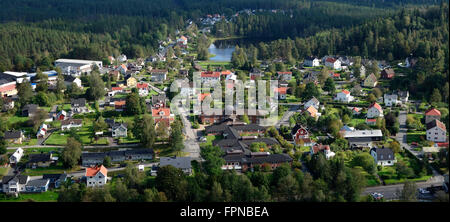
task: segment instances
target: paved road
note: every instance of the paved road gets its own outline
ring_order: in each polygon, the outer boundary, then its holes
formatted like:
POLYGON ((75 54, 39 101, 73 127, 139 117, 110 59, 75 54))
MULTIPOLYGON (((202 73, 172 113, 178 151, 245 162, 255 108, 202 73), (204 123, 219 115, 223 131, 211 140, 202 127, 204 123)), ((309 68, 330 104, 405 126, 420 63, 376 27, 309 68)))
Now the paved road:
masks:
MULTIPOLYGON (((98 145, 84 146, 83 149, 87 149, 104 148, 122 148, 133 147, 137 147, 141 145, 138 143, 134 143, 132 144, 125 144, 107 145, 98 145)), ((65 146, 59 145, 32 145, 28 146, 21 146, 20 148, 24 149, 41 148, 62 148, 65 146)), ((6 149, 16 149, 20 147, 18 147, 9 147, 6 149)))
MULTIPOLYGON (((79 171, 66 174, 70 177, 80 178, 83 177, 85 174, 85 170, 83 170, 79 171)), ((108 172, 112 172, 124 170, 126 168, 124 167, 119 167, 117 168, 108 168, 108 172)), ((151 167, 154 165, 160 164, 158 163, 148 163, 146 164, 142 164, 144 167, 151 167)), ((42 179, 42 175, 38 176, 30 176, 30 180, 42 179)), ((135 166, 137 169, 138 165, 142 165, 140 164, 135 165, 135 166)))
POLYGON ((299 112, 300 105, 298 104, 297 104, 290 107, 289 110, 285 111, 285 112, 282 117, 275 125, 276 128, 280 128, 281 125, 288 125, 289 127, 289 121, 290 117, 294 115, 297 112, 299 112))
POLYGON ((181 107, 178 107, 179 109, 180 116, 184 126, 183 130, 186 137, 184 143, 184 147, 183 152, 185 152, 189 153, 189 156, 195 160, 201 161, 202 159, 200 156, 200 147, 197 141, 198 134, 196 130, 193 129, 190 122, 187 118, 189 112, 185 110, 181 107))
MULTIPOLYGON (((403 189, 404 184, 398 184, 394 185, 381 186, 371 187, 367 187, 361 194, 365 196, 375 192, 383 194, 385 200, 391 200, 398 199, 397 193, 403 189)), ((442 186, 442 181, 431 180, 431 181, 424 182, 420 182, 416 183, 417 188, 424 188, 432 186, 442 186)))

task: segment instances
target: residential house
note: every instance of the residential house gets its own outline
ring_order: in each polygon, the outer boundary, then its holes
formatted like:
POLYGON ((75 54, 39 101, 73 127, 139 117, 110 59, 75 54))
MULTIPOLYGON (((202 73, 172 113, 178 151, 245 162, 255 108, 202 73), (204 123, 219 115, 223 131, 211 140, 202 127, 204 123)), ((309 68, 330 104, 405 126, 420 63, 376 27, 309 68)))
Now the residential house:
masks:
POLYGON ((169 165, 182 170, 185 174, 190 175, 192 174, 191 159, 192 161, 191 157, 179 157, 173 156, 175 157, 160 157, 160 162, 159 166, 162 167, 167 166, 169 165))
POLYGON ((331 69, 340 70, 341 68, 341 61, 337 59, 330 57, 328 57, 325 61, 325 66, 331 68, 331 69))
POLYGON ((48 128, 46 124, 42 124, 39 128, 37 133, 36 136, 38 138, 44 138, 46 135, 48 128))
POLYGON ((405 59, 405 67, 408 68, 414 68, 417 63, 418 59, 414 57, 411 56, 413 55, 409 56, 405 59))
POLYGON ((318 78, 318 76, 320 72, 318 71, 314 71, 310 72, 307 72, 303 77, 303 83, 306 84, 310 82, 315 83, 313 84, 317 84, 319 83, 318 78))
POLYGON ((222 167, 223 170, 233 169, 238 170, 245 172, 249 170, 253 170, 257 166, 262 167, 267 165, 273 170, 280 166, 284 163, 292 164, 293 159, 289 155, 285 154, 271 154, 268 152, 250 152, 248 151, 244 153, 240 152, 234 153, 229 153, 224 156, 225 163, 222 167))
POLYGON ((22 131, 10 130, 12 131, 8 131, 4 132, 4 136, 3 138, 7 143, 22 144, 22 142, 24 139, 25 138, 23 133, 22 131))
POLYGON ((386 166, 391 166, 395 164, 396 162, 396 160, 394 152, 389 148, 384 148, 384 146, 381 148, 372 148, 370 151, 370 153, 374 159, 374 160, 377 165, 386 166))
POLYGON ((82 162, 82 166, 93 166, 102 164, 105 157, 108 156, 111 158, 111 162, 121 162, 127 160, 135 160, 139 161, 146 160, 150 160, 154 157, 154 153, 152 149, 130 149, 132 150, 118 151, 114 151, 94 153, 90 153, 88 152, 82 153, 81 158, 82 162))
POLYGON ((125 79, 126 86, 130 88, 134 88, 136 86, 137 82, 136 78, 134 77, 130 74, 128 75, 126 75, 124 79, 125 79))
POLYGON ((187 37, 183 36, 182 36, 178 39, 177 40, 177 44, 181 47, 182 47, 186 48, 188 44, 188 40, 187 37))
POLYGON ((390 79, 394 78, 395 74, 394 70, 392 68, 389 68, 382 70, 381 75, 382 78, 386 79, 390 79))
POLYGON ((447 133, 445 124, 440 121, 436 119, 433 120, 426 124, 426 131, 427 139, 428 141, 439 142, 446 142, 447 140, 446 131, 447 133))
POLYGON ((377 84, 377 79, 376 77, 373 73, 369 75, 364 81, 363 86, 366 87, 372 88, 376 86, 377 84))
POLYGON ((286 99, 288 87, 277 87, 279 88, 275 88, 275 93, 278 93, 278 98, 282 100, 286 99))
MULTIPOLYGON (((209 71, 205 71, 200 73, 201 82, 204 83, 208 83, 206 82, 213 83, 218 82, 220 79, 220 72, 209 71)), ((194 77, 196 74, 197 73, 194 73, 194 77)))
POLYGON ((24 154, 24 150, 22 148, 18 148, 9 158, 9 163, 11 164, 15 164, 19 163, 24 154))
POLYGON ((152 107, 158 108, 163 107, 167 106, 166 105, 166 101, 167 99, 165 94, 159 94, 157 95, 153 95, 152 98, 152 107))
POLYGON ((352 110, 352 114, 355 115, 360 115, 361 113, 361 109, 357 107, 353 107, 352 110))
POLYGON ((315 107, 311 106, 309 107, 304 111, 308 114, 308 115, 316 119, 321 115, 315 107))
POLYGON ((44 179, 48 179, 49 181, 49 187, 58 188, 67 181, 67 174, 63 173, 64 174, 43 174, 42 178, 44 179))
POLYGON ((149 92, 149 87, 147 83, 138 83, 136 86, 138 89, 139 96, 144 97, 148 96, 149 92))
POLYGON ((170 108, 152 108, 152 116, 154 120, 156 128, 157 127, 158 127, 160 122, 163 121, 167 124, 165 125, 169 127, 170 125, 174 120, 174 115, 170 113, 170 108))
POLYGON ((151 77, 151 81, 154 82, 162 82, 166 81, 168 72, 168 70, 158 69, 154 69, 150 71, 151 77))
POLYGON ((383 110, 381 106, 378 103, 374 102, 368 107, 367 118, 371 119, 374 118, 383 117, 383 110))
POLYGON ((30 177, 26 175, 16 174, 17 175, 9 176, 4 176, 2 179, 2 191, 9 194, 23 192, 25 191, 25 187, 28 182, 29 182, 30 178, 30 177))
POLYGON ((65 110, 61 110, 61 111, 57 113, 56 118, 56 120, 66 120, 68 117, 67 112, 65 110))
POLYGON ((29 155, 29 159, 27 163, 27 167, 29 168, 44 167, 49 167, 54 161, 52 158, 52 154, 50 153, 42 153, 40 154, 31 154, 29 155))
POLYGON ((38 109, 38 105, 34 104, 29 104, 25 105, 22 109, 22 116, 29 117, 31 118, 32 117, 37 113, 38 109))
POLYGON ((383 137, 382 132, 381 130, 355 130, 351 131, 343 131, 343 138, 347 139, 351 148, 363 148, 365 147, 372 148, 374 140, 375 141, 381 141, 383 137))
POLYGON ((320 66, 320 60, 316 57, 309 57, 305 59, 303 65, 305 67, 315 67, 320 66))
POLYGON ((401 101, 398 100, 398 95, 394 93, 395 94, 386 94, 388 93, 384 94, 384 102, 385 106, 390 106, 388 107, 394 106, 398 106, 396 105, 401 104, 401 101))
POLYGON ((50 181, 49 179, 35 179, 37 180, 32 180, 28 182, 25 186, 25 192, 38 193, 47 191, 49 187, 50 181))
POLYGON ((6 75, 2 73, 0 73, 0 98, 3 97, 12 96, 17 94, 18 92, 16 84, 17 83, 16 80, 8 75, 6 75))
POLYGON ((113 97, 118 93, 122 93, 124 92, 122 87, 112 87, 110 91, 108 92, 108 96, 113 97))
POLYGON ((310 137, 309 134, 308 130, 304 127, 300 125, 296 125, 296 126, 292 128, 291 132, 292 138, 295 144, 299 145, 308 146, 312 146, 313 144, 313 142, 310 137))
POLYGON ((278 81, 279 80, 290 81, 292 78, 292 72, 279 72, 281 71, 277 72, 278 81))
POLYGON ((78 99, 72 99, 71 102, 71 109, 72 113, 77 114, 89 112, 88 107, 86 105, 86 99, 84 98, 80 98, 78 99))
POLYGON ((82 85, 82 81, 77 77, 75 77, 71 75, 64 75, 64 84, 68 87, 72 85, 73 84, 75 84, 77 87, 82 88, 83 88, 82 85))
POLYGON ((305 110, 306 109, 311 106, 313 106, 317 111, 319 108, 320 103, 318 99, 314 97, 311 98, 311 99, 307 101, 304 105, 305 110))
POLYGON ((61 123, 61 130, 64 131, 69 130, 73 128, 81 128, 82 126, 82 119, 69 119, 65 120, 62 120, 61 123))
POLYGON ((14 108, 15 107, 15 103, 13 99, 8 97, 3 97, 5 98, 0 98, 1 99, 3 99, 3 106, 1 108, 2 111, 6 111, 5 112, 10 110, 14 108))
POLYGON ((313 155, 319 153, 319 151, 324 153, 325 156, 327 160, 335 156, 335 153, 331 151, 330 146, 328 145, 316 144, 312 146, 311 145, 310 151, 310 155, 313 155))
POLYGON ((366 75, 366 69, 364 65, 361 65, 360 68, 359 73, 360 71, 360 78, 364 78, 366 75))
POLYGON ((85 172, 87 187, 91 187, 104 186, 107 182, 107 174, 108 170, 102 165, 100 166, 93 167, 89 168, 86 168, 86 172, 85 172))
POLYGON ((440 120, 441 118, 441 112, 435 108, 431 108, 425 112, 425 124, 427 124, 433 121, 434 120, 440 120))
POLYGON ((261 79, 264 75, 264 73, 260 70, 257 68, 252 68, 252 69, 249 74, 250 80, 252 80, 261 79))
POLYGON ((126 108, 126 100, 118 100, 114 102, 115 111, 121 112, 125 110, 126 108))
POLYGON ((109 70, 109 74, 108 72, 110 79, 111 77, 111 81, 116 81, 120 80, 121 74, 122 73, 118 71, 120 70, 111 70, 110 72, 109 70))
POLYGON ((115 137, 127 137, 127 124, 125 123, 115 123, 112 127, 112 136, 115 137))
POLYGON ((334 100, 342 102, 348 103, 354 100, 354 97, 349 94, 351 93, 347 90, 342 90, 341 92, 337 93, 337 94, 334 100))
POLYGON ((399 91, 401 90, 397 91, 397 96, 398 94, 399 100, 403 103, 401 104, 406 104, 408 101, 409 95, 409 91, 399 91))
POLYGON ((119 55, 121 56, 118 56, 117 60, 120 62, 126 62, 127 60, 127 56, 123 54, 119 55))

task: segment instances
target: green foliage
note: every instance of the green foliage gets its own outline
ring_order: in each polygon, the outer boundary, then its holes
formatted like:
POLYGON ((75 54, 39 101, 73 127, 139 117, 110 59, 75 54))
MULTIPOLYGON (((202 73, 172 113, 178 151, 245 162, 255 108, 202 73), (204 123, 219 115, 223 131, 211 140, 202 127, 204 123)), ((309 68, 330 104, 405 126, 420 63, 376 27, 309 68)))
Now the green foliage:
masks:
POLYGON ((61 157, 64 167, 68 168, 72 168, 76 166, 81 157, 81 143, 74 139, 70 137, 68 138, 67 139, 67 144, 61 154, 61 157))

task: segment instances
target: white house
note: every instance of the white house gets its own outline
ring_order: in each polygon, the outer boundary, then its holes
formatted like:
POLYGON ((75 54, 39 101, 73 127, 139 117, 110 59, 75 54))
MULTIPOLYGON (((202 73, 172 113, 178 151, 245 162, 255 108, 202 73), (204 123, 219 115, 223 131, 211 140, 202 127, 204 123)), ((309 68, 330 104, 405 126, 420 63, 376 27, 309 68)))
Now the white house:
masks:
MULTIPOLYGON (((216 82, 220 80, 220 72, 207 71, 205 72, 201 72, 200 78, 201 76, 201 82, 204 83, 208 82, 212 83, 216 82)), ((195 76, 195 73, 194 74, 195 76)))
POLYGON ((22 148, 18 148, 10 157, 9 160, 10 164, 17 164, 21 159, 24 153, 23 149, 22 148))
POLYGON ((98 166, 90 168, 86 168, 86 174, 85 172, 87 187, 89 187, 104 186, 107 182, 107 169, 102 165, 100 166, 98 166))
POLYGON ((135 86, 137 86, 139 95, 143 97, 146 97, 149 93, 149 87, 147 83, 139 83, 135 86))
POLYGON ((330 57, 328 57, 325 61, 325 66, 326 66, 333 69, 338 70, 342 69, 341 68, 341 64, 340 60, 330 57))
POLYGON ((395 155, 393 151, 389 148, 386 148, 382 147, 384 148, 372 148, 370 151, 370 153, 374 159, 374 160, 377 165, 386 166, 393 166, 396 161, 395 155))
POLYGON ((24 175, 16 174, 18 175, 8 176, 4 176, 2 179, 2 190, 4 193, 8 193, 12 194, 15 193, 24 192, 26 184, 30 181, 30 177, 28 175, 24 175))
POLYGON ((330 146, 328 145, 316 144, 310 148, 310 154, 312 155, 316 154, 320 151, 322 151, 324 154, 327 160, 335 156, 335 153, 330 150, 330 146))
POLYGON ((371 119, 374 118, 383 117, 383 111, 381 107, 378 103, 375 102, 368 107, 367 118, 371 119))
POLYGON ((62 120, 61 123, 61 129, 62 131, 69 130, 72 128, 81 128, 82 126, 82 120, 80 119, 68 119, 66 120, 62 120))
POLYGON ((305 109, 309 107, 309 106, 313 106, 317 111, 319 108, 320 103, 319 100, 314 97, 312 98, 304 104, 304 107, 305 109))
POLYGON ((44 138, 48 129, 47 125, 46 124, 42 124, 39 128, 39 129, 36 136, 38 138, 44 138))
POLYGON ((388 107, 394 106, 398 106, 396 105, 401 104, 401 101, 398 100, 398 95, 394 93, 395 94, 384 94, 384 100, 385 106, 390 106, 388 107))
POLYGON ((117 57, 119 58, 117 58, 119 62, 126 62, 127 60, 127 56, 123 54, 119 56, 117 57))
POLYGON ((445 124, 440 121, 436 119, 435 119, 430 122, 426 124, 427 129, 426 131, 427 139, 428 141, 439 142, 445 142, 447 141, 446 130, 445 124))
POLYGON ((346 102, 346 103, 350 102, 354 100, 354 97, 349 94, 351 93, 347 90, 342 90, 341 92, 337 93, 337 94, 334 100, 342 102, 346 102))
POLYGON ((314 57, 309 57, 305 59, 304 62, 304 66, 307 67, 315 67, 320 66, 320 60, 318 58, 314 57))

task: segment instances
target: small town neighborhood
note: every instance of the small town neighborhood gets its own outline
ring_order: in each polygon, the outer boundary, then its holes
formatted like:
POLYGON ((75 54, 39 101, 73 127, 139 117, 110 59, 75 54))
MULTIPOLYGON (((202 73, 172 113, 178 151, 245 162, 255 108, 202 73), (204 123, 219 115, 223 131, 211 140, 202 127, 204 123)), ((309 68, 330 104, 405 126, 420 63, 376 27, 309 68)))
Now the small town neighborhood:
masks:
MULTIPOLYGON (((130 191, 149 184, 169 183, 159 178, 169 177, 197 179, 197 174, 219 175, 225 171, 247 176, 253 184, 265 175, 278 176, 286 169, 311 181, 311 187, 324 183, 335 174, 334 167, 348 169, 339 180, 358 184, 358 201, 397 201, 401 198, 392 188, 406 189, 403 185, 414 181, 417 200, 432 201, 448 191, 449 110, 438 89, 429 100, 415 96, 406 89, 399 90, 398 79, 407 78, 419 64, 414 54, 399 61, 389 62, 364 56, 332 55, 321 57, 311 56, 292 62, 283 59, 259 60, 248 70, 241 68, 238 53, 242 48, 236 49, 230 62, 222 62, 200 59, 202 53, 199 46, 212 43, 208 34, 215 23, 231 18, 219 15, 207 15, 200 19, 200 27, 188 20, 185 28, 159 42, 159 51, 150 57, 131 58, 123 53, 111 55, 98 61, 75 58, 56 58, 49 69, 42 70, 38 67, 32 72, 4 71, 0 73, 0 179, 0 201, 68 201, 68 190, 123 186, 130 191), (267 97, 276 95, 278 115, 276 124, 267 126, 262 123, 270 114, 263 109, 255 113, 225 113, 226 106, 214 113, 195 113, 171 102, 177 94, 205 103, 213 100, 210 88, 201 88, 199 94, 189 86, 181 86, 176 94, 170 90, 175 79, 191 79, 197 74, 203 84, 217 83, 235 88, 234 81, 243 81, 245 85, 261 80, 278 80, 278 85, 267 97), (179 115, 174 114, 173 106, 178 110, 179 115)), ((144 191, 152 201, 164 201, 176 197, 178 190, 163 192, 149 188, 144 191)), ((280 194, 277 201, 291 198, 280 194)), ((255 183, 269 183, 267 178, 255 183)), ((285 179, 286 185, 292 181, 285 179)))

